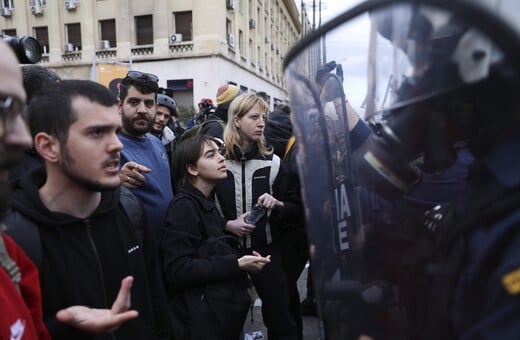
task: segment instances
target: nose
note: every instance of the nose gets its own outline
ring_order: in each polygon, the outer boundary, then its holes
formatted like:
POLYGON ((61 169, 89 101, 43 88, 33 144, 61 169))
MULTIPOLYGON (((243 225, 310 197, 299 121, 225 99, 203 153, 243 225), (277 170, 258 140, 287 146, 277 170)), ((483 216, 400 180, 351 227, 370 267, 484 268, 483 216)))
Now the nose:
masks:
POLYGON ((29 129, 25 121, 20 114, 18 115, 12 124, 10 131, 5 131, 3 138, 5 144, 16 147, 27 149, 31 147, 33 142, 30 134, 29 129))
POLYGON ((137 111, 143 113, 147 113, 148 111, 148 109, 144 101, 141 101, 138 106, 137 111))
POLYGON ((123 144, 120 140, 117 134, 113 134, 113 135, 109 144, 108 150, 110 153, 115 152, 120 152, 123 148, 123 144))

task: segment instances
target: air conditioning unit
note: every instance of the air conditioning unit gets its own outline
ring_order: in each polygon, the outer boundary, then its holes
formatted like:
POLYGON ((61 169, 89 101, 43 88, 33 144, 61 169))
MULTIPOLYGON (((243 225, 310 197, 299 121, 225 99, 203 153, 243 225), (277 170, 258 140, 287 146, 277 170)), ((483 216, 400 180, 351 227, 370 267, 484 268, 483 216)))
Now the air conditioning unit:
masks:
POLYGON ((33 15, 38 16, 43 14, 43 8, 42 10, 41 6, 31 6, 31 11, 33 15))
POLYGON ((74 51, 74 47, 72 43, 68 43, 64 45, 64 52, 72 52, 74 51))
POLYGON ((100 40, 99 43, 99 49, 102 50, 110 49, 111 48, 110 43, 110 41, 108 40, 100 40))
POLYGON ((256 28, 256 20, 254 19, 250 19, 249 22, 249 28, 252 29, 256 28))
POLYGON ((4 17, 11 17, 12 13, 10 8, 2 7, 4 8, 0 8, 0 15, 4 17))
POLYGON ((232 10, 236 9, 235 8, 235 0, 226 0, 226 5, 227 9, 232 10))
POLYGON ((232 34, 228 34, 227 37, 228 44, 230 47, 234 47, 234 35, 232 34))
POLYGON ((65 0, 64 3, 65 9, 70 10, 75 10, 78 5, 78 2, 75 0, 65 0))
POLYGON ((183 37, 182 34, 171 34, 170 37, 170 43, 176 43, 181 42, 183 41, 183 37))

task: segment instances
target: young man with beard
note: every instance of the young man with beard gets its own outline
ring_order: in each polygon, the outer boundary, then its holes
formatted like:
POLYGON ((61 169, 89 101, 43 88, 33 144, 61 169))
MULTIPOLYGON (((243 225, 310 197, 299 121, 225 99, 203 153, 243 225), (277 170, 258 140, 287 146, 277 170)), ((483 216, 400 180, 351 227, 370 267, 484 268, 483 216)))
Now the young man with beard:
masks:
MULTIPOLYGON (((156 260, 156 251, 152 236, 143 218, 135 225, 124 209, 121 199, 119 173, 120 152, 123 146, 117 135, 122 123, 117 110, 117 101, 109 90, 94 82, 77 80, 66 80, 46 88, 33 98, 29 110, 29 121, 36 149, 45 161, 45 169, 37 169, 19 181, 12 195, 11 209, 5 220, 13 231, 22 228, 36 228, 41 248, 40 270, 41 290, 43 298, 43 318, 53 339, 168 339, 170 331, 162 284, 156 260), (110 328, 101 333, 82 327, 84 306, 58 313, 61 309, 75 304, 104 309, 110 308, 108 302, 117 299, 120 285, 127 287, 132 284, 131 318, 117 329, 110 328), (61 320, 68 320, 70 324, 64 324, 61 320)), ((129 308, 129 296, 124 304, 114 304, 111 311, 115 313, 129 308)))
POLYGON ((121 156, 121 167, 120 178, 123 185, 128 188, 140 199, 144 206, 149 225, 153 232, 157 243, 160 239, 161 227, 164 222, 167 208, 173 196, 170 173, 169 159, 166 150, 161 141, 150 133, 153 124, 155 120, 156 108, 156 99, 158 88, 158 77, 152 74, 135 71, 129 71, 127 75, 121 82, 118 106, 123 125, 119 137, 124 146, 121 156))

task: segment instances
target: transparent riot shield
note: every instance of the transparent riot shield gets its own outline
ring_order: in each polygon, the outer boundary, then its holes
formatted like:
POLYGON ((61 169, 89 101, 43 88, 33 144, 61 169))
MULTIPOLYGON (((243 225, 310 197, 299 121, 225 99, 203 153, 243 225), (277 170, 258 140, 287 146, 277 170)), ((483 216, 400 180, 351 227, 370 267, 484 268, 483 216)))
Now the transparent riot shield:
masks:
POLYGON ((482 124, 483 114, 474 98, 487 93, 498 98, 497 103, 512 94, 500 94, 504 83, 517 84, 518 67, 505 56, 519 56, 518 36, 487 8, 466 2, 418 1, 388 1, 367 2, 343 14, 310 35, 294 48, 286 57, 285 74, 288 82, 293 125, 298 145, 298 159, 310 246, 313 280, 324 339, 423 339, 431 324, 429 307, 433 297, 432 288, 436 270, 435 256, 438 226, 442 226, 455 201, 467 199, 465 178, 474 159, 474 151, 468 146, 474 137, 476 124, 482 124))

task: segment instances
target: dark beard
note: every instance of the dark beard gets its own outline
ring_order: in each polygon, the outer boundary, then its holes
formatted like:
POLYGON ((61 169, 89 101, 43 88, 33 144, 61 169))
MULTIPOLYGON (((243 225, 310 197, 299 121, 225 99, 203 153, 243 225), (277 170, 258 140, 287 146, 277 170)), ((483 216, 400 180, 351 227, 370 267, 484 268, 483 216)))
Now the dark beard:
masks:
POLYGON ((140 128, 136 128, 133 124, 134 119, 129 118, 123 111, 122 116, 122 122, 123 128, 126 132, 132 136, 140 137, 151 131, 153 123, 153 119, 149 119, 148 122, 147 127, 140 128))
POLYGON ((68 150, 65 146, 61 154, 64 161, 61 164, 61 169, 64 174, 70 179, 81 186, 85 189, 92 192, 98 192, 109 191, 114 189, 120 186, 119 184, 111 185, 103 184, 80 175, 81 171, 76 168, 74 159, 71 156, 68 150))

